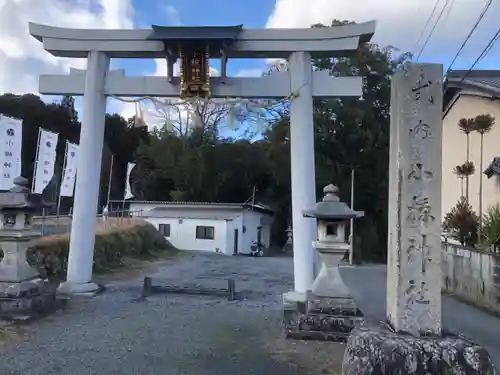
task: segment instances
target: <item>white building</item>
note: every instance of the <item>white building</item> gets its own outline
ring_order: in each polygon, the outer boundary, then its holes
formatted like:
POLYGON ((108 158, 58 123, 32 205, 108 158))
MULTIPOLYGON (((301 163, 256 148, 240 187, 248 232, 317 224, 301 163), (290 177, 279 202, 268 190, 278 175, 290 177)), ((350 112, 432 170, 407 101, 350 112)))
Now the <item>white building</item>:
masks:
POLYGON ((271 208, 261 204, 207 203, 181 202, 135 201, 129 201, 129 210, 135 214, 140 215, 158 229, 168 240, 175 247, 182 250, 198 250, 222 253, 227 255, 250 254, 252 246, 259 242, 266 248, 270 247, 271 227, 274 213, 271 208))
POLYGON ((465 181, 461 180, 454 174, 453 169, 458 165, 462 165, 467 159, 467 137, 459 130, 458 121, 463 118, 473 118, 481 114, 491 114, 497 121, 490 131, 484 135, 482 161, 481 157, 481 137, 476 131, 469 134, 469 160, 474 163, 476 171, 469 179, 469 203, 477 214, 480 212, 479 205, 480 179, 482 174, 482 212, 485 213, 490 207, 500 203, 500 70, 478 70, 466 71, 456 70, 448 73, 445 83, 444 97, 442 167, 442 218, 453 208, 464 193, 464 185, 465 181), (482 163, 483 168, 479 169, 482 163))

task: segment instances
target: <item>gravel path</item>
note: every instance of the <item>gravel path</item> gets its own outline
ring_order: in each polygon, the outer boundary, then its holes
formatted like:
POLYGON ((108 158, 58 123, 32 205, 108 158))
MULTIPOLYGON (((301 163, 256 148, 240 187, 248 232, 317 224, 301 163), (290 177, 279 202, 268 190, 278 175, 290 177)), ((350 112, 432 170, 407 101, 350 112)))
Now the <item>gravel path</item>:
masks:
POLYGON ((71 301, 70 307, 64 311, 25 327, 2 347, 1 375, 53 375, 136 374, 173 375, 272 374, 276 375, 303 374, 333 374, 339 372, 344 346, 337 343, 297 342, 281 338, 281 294, 291 289, 293 281, 292 258, 253 258, 194 253, 162 268, 151 274, 153 283, 171 283, 179 285, 197 283, 207 287, 225 287, 224 279, 230 277, 236 279, 236 290, 246 295, 246 300, 229 302, 221 298, 206 296, 159 295, 148 297, 146 301, 137 301, 141 288, 142 276, 133 280, 111 282, 105 294, 89 299, 82 298, 71 301))

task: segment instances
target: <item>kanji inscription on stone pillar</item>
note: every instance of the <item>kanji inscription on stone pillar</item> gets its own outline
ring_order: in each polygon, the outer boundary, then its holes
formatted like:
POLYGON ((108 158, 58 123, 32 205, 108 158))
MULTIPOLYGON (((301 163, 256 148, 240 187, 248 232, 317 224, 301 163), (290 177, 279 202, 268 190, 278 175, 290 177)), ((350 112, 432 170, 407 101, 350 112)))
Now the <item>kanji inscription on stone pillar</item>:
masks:
POLYGON ((441 331, 441 248, 440 233, 441 199, 442 105, 442 64, 406 63, 392 77, 389 196, 389 230, 388 247, 387 302, 388 321, 396 331, 409 333, 416 336, 429 335, 439 335, 441 331))

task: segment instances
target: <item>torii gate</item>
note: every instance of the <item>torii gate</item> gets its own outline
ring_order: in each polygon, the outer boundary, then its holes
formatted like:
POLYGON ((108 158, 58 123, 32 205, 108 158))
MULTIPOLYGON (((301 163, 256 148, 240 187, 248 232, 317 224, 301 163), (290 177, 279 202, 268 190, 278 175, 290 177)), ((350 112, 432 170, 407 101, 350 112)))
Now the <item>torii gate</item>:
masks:
POLYGON ((315 221, 302 217, 302 211, 315 206, 315 176, 313 110, 313 98, 361 97, 363 84, 361 77, 334 77, 323 71, 312 71, 311 57, 333 57, 351 55, 357 51, 359 44, 370 40, 375 30, 375 22, 323 28, 247 30, 241 26, 223 27, 168 27, 154 26, 150 29, 112 30, 78 29, 61 28, 29 23, 30 34, 43 43, 44 49, 56 57, 87 58, 87 72, 72 71, 69 75, 40 75, 39 90, 42 95, 84 95, 83 117, 79 150, 85 161, 79 164, 76 184, 67 279, 60 289, 69 293, 90 292, 98 288, 92 281, 93 250, 95 242, 95 218, 97 209, 107 96, 137 97, 141 96, 172 97, 201 95, 216 98, 238 97, 247 98, 283 98, 297 91, 298 95, 291 101, 290 126, 292 205, 294 268, 294 291, 290 295, 302 300, 314 280, 314 252, 312 243, 316 238, 315 221), (266 77, 244 78, 226 77, 227 58, 288 58, 289 66, 288 72, 279 72, 266 77), (110 58, 167 58, 168 76, 126 77, 122 71, 109 71, 110 58), (208 59, 218 57, 222 62, 221 77, 209 78, 208 59), (173 66, 177 58, 181 58, 181 77, 173 77, 173 66))

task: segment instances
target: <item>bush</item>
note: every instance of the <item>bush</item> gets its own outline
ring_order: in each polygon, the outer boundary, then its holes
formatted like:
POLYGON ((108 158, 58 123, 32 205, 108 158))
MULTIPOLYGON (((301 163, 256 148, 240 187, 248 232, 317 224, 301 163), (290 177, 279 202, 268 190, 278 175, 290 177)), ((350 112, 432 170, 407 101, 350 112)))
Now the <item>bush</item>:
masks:
POLYGON ((461 198, 448 214, 446 214, 443 225, 444 229, 451 232, 451 233, 462 245, 473 246, 477 244, 477 232, 479 223, 479 219, 468 203, 465 197, 461 197, 461 198))
POLYGON ((486 239, 488 244, 496 254, 500 249, 500 205, 496 203, 496 205, 489 208, 484 216, 483 223, 483 233, 486 239))
MULTIPOLYGON (((93 270, 97 272, 121 264, 123 256, 136 257, 146 256, 158 251, 172 251, 176 249, 149 223, 142 221, 141 222, 123 226, 97 230, 95 241, 93 270)), ((66 276, 69 248, 69 234, 42 237, 29 249, 27 257, 28 263, 37 269, 41 276, 55 282, 64 280, 66 276)))

